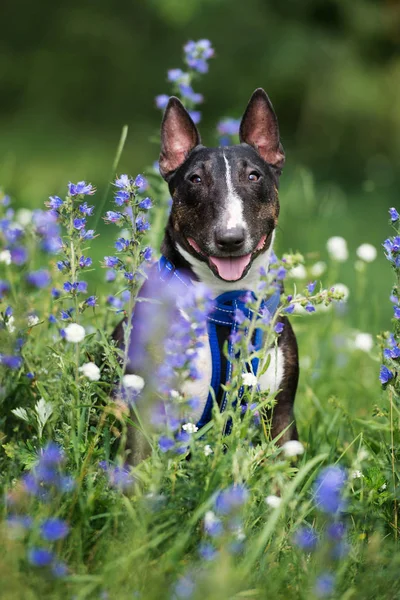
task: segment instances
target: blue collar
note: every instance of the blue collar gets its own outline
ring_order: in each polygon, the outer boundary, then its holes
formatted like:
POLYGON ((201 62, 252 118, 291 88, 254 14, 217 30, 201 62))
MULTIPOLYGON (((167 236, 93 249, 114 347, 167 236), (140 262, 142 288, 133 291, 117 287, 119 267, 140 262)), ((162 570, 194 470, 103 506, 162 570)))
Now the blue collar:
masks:
MULTIPOLYGON (((211 419, 214 397, 217 398, 220 391, 220 386, 230 380, 232 373, 232 364, 228 359, 226 373, 222 381, 221 376, 221 352, 219 346, 217 331, 218 326, 231 326, 231 334, 237 331, 238 325, 235 319, 236 310, 241 310, 250 321, 254 312, 246 306, 243 297, 246 293, 245 289, 223 293, 214 300, 214 308, 207 318, 207 327, 212 360, 212 374, 211 387, 214 392, 210 390, 203 413, 196 427, 202 427, 211 419)), ((186 287, 192 286, 190 278, 184 273, 180 271, 162 255, 158 262, 158 268, 159 278, 169 286, 173 280, 177 280, 186 287)), ((280 290, 278 289, 260 305, 262 309, 267 309, 272 317, 276 312, 280 302, 280 290)), ((261 349, 263 340, 263 331, 257 327, 254 336, 255 351, 261 349)), ((255 357, 251 362, 252 373, 257 374, 259 359, 255 357)), ((222 397, 220 408, 221 412, 226 409, 227 401, 226 391, 222 397)), ((228 336, 228 356, 232 355, 234 345, 228 336)), ((229 433, 231 426, 229 422, 224 433, 229 433)), ((241 389, 239 396, 243 393, 241 389)))

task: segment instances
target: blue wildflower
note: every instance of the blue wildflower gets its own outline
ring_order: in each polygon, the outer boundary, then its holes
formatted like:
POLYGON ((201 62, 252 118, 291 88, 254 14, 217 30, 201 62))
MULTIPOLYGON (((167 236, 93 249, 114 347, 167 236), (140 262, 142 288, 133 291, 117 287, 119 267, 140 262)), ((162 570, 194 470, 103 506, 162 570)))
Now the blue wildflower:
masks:
POLYGON ((165 436, 161 436, 159 439, 159 445, 161 452, 165 453, 172 449, 175 445, 175 441, 172 439, 165 436))
POLYGON ((188 81, 188 74, 184 73, 181 69, 169 69, 167 75, 168 81, 172 82, 176 82, 180 80, 187 81, 188 81))
POLYGON ((96 191, 94 187, 90 184, 86 184, 86 182, 85 181, 81 181, 76 184, 69 183, 68 186, 68 191, 70 195, 70 196, 83 195, 93 195, 96 191))
POLYGON ((85 240, 89 240, 93 239, 94 235, 94 230, 89 230, 81 229, 80 232, 80 237, 85 240))
POLYGON ((40 529, 42 538, 47 541, 54 541, 62 539, 68 535, 69 531, 69 527, 67 523, 61 519, 57 518, 48 518, 41 524, 40 529))
POLYGON ((0 299, 9 291, 10 287, 8 282, 0 279, 0 299))
POLYGON ((65 563, 59 561, 55 561, 57 562, 52 563, 51 568, 52 573, 55 577, 60 578, 61 578, 67 575, 68 571, 68 569, 65 563))
POLYGON ((176 584, 174 589, 174 593, 173 598, 184 599, 192 598, 195 590, 195 585, 193 579, 188 576, 179 578, 176 584))
POLYGON ((84 218, 75 218, 73 221, 73 225, 75 229, 80 230, 84 228, 86 224, 86 219, 84 218))
POLYGON ((400 307, 395 306, 394 309, 394 316, 396 319, 400 319, 400 307))
POLYGON ((142 252, 143 259, 147 261, 151 260, 153 251, 151 247, 148 246, 144 248, 144 249, 142 252))
POLYGON ((40 459, 44 464, 51 465, 57 465, 61 464, 64 460, 65 456, 63 449, 58 445, 51 441, 46 444, 46 446, 41 450, 40 459))
POLYGON ((166 108, 167 105, 169 100, 169 96, 165 94, 163 94, 155 97, 155 99, 156 107, 162 110, 166 108))
POLYGON ((228 514, 238 509, 247 501, 248 497, 248 490, 242 485, 232 485, 225 490, 221 491, 218 495, 216 499, 215 504, 216 511, 222 514, 228 514))
MULTIPOLYGON (((122 237, 119 237, 115 243, 115 247, 117 251, 122 252, 128 250, 130 243, 130 241, 122 237)), ((112 267, 116 266, 117 262, 115 265, 106 265, 112 267)), ((116 259, 116 257, 104 257, 107 258, 112 258, 116 259)), ((119 263, 119 258, 118 261, 119 263)))
POLYGON ((191 118, 194 124, 198 124, 201 120, 201 112, 199 111, 190 110, 192 111, 188 111, 191 118))
POLYGON ((28 559, 29 563, 35 566, 41 567, 49 565, 53 559, 53 553, 45 548, 32 548, 28 553, 28 559))
POLYGON ((148 221, 141 215, 137 217, 135 223, 136 223, 136 227, 138 232, 142 232, 148 230, 150 227, 150 225, 148 221))
POLYGON ((82 268, 88 267, 92 265, 92 260, 90 257, 86 257, 86 258, 82 255, 79 260, 79 266, 82 268))
POLYGON ((86 293, 88 285, 87 282, 83 281, 79 281, 76 285, 76 289, 78 293, 86 293))
POLYGON ((309 303, 305 306, 305 310, 309 313, 311 313, 315 312, 316 309, 315 308, 311 303, 309 303))
POLYGON ((69 261, 57 261, 57 267, 59 271, 63 271, 65 269, 70 268, 70 264, 69 261))
POLYGON ((120 222, 123 218, 123 216, 121 213, 113 211, 107 211, 105 216, 104 219, 107 222, 116 223, 120 222))
POLYGON ((134 185, 139 188, 139 191, 142 192, 148 187, 148 182, 144 176, 140 174, 138 175, 137 175, 134 181, 134 185))
POLYGON ((329 524, 326 530, 328 537, 332 539, 333 540, 338 541, 342 539, 345 533, 346 529, 344 523, 339 521, 340 522, 336 522, 329 524))
POLYGON ((203 543, 201 543, 199 547, 199 553, 200 557, 207 561, 211 561, 215 558, 217 554, 217 550, 216 549, 211 543, 207 542, 203 543))
POLYGON ((244 323, 246 319, 246 315, 245 314, 242 310, 238 309, 235 309, 234 319, 236 323, 241 324, 243 324, 244 323))
POLYGON ((152 202, 150 198, 148 197, 145 198, 139 202, 139 208, 146 210, 149 210, 152 206, 152 202))
POLYGON ((64 203, 62 199, 60 197, 56 196, 50 196, 49 199, 50 201, 45 204, 51 209, 55 211, 57 211, 64 203))
POLYGON ((399 214, 395 208, 390 208, 389 211, 390 217, 392 222, 396 222, 400 218, 399 214))
POLYGON ((129 188, 132 184, 132 181, 127 174, 122 174, 121 176, 116 178, 114 185, 119 188, 121 189, 125 188, 129 188))
POLYGON ((300 527, 296 532, 293 539, 294 543, 300 548, 304 550, 311 551, 316 547, 318 539, 316 534, 314 530, 311 526, 306 526, 304 527, 300 527))
POLYGON ((316 285, 317 282, 315 281, 313 282, 308 284, 307 287, 308 292, 311 294, 314 292, 316 285))
POLYGON ((43 288, 50 284, 51 278, 49 272, 45 269, 40 269, 29 273, 26 277, 27 282, 31 285, 39 288, 43 288))
POLYGON ((217 126, 217 130, 220 135, 226 135, 231 136, 238 135, 241 120, 232 118, 225 118, 220 121, 217 126))
POLYGON ((82 214, 90 216, 92 215, 94 210, 94 206, 88 206, 87 202, 84 202, 83 204, 79 206, 79 210, 82 214))
POLYGON ((33 523, 33 518, 27 515, 11 515, 7 517, 6 521, 8 526, 12 528, 21 529, 30 529, 33 523))
POLYGON ((97 303, 97 299, 96 296, 90 296, 85 300, 85 304, 88 306, 95 307, 97 303))
POLYGON ((21 246, 18 246, 16 247, 11 248, 10 252, 11 256, 11 261, 18 266, 20 266, 26 263, 28 259, 28 254, 27 249, 21 246))
POLYGON ((115 280, 117 275, 117 273, 113 270, 108 270, 107 269, 105 278, 106 282, 111 282, 115 280))
POLYGON ((333 575, 329 573, 324 573, 317 577, 315 584, 314 590, 315 594, 318 598, 324 598, 332 595, 334 587, 335 579, 333 575))
POLYGON ((53 297, 54 298, 56 299, 60 297, 61 293, 58 289, 54 288, 52 288, 51 293, 53 297))
POLYGON ((118 207, 119 206, 123 206, 123 205, 128 203, 130 199, 130 194, 128 191, 120 189, 115 195, 114 200, 118 207))
POLYGON ((34 379, 35 376, 33 372, 28 372, 26 375, 27 378, 30 379, 34 379))
POLYGON ((330 466, 322 470, 322 471, 317 478, 314 485, 315 501, 319 509, 327 513, 334 514, 342 510, 344 506, 343 499, 342 500, 343 489, 347 479, 345 471, 340 466, 330 466))
POLYGON ((287 307, 283 309, 285 310, 282 312, 284 312, 288 314, 292 314, 294 312, 295 306, 296 305, 292 304, 287 307))
POLYGON ((393 374, 385 365, 381 365, 380 370, 379 379, 382 385, 386 384, 393 378, 393 374))
POLYGON ((284 324, 281 322, 279 322, 275 325, 274 330, 275 332, 279 334, 282 333, 282 332, 284 328, 284 324))

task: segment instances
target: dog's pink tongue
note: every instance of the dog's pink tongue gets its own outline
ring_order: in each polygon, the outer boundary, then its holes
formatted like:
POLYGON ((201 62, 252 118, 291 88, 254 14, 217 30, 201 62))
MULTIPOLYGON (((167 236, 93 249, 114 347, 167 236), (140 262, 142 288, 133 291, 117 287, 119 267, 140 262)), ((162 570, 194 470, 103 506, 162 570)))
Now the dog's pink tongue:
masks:
POLYGON ((225 258, 213 257, 209 257, 210 262, 216 266, 219 275, 222 279, 230 281, 234 281, 240 279, 243 273, 250 261, 251 257, 251 253, 240 257, 229 257, 225 258))

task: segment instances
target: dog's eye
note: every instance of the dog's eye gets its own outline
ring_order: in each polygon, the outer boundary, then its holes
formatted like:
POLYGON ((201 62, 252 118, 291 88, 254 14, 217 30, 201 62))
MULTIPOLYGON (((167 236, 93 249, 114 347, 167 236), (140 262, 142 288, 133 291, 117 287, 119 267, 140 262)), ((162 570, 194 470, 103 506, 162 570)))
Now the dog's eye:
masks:
POLYGON ((193 183, 198 184, 202 182, 201 177, 195 174, 190 177, 190 181, 193 183))
POLYGON ((255 170, 248 175, 248 180, 254 182, 259 180, 260 176, 255 170))

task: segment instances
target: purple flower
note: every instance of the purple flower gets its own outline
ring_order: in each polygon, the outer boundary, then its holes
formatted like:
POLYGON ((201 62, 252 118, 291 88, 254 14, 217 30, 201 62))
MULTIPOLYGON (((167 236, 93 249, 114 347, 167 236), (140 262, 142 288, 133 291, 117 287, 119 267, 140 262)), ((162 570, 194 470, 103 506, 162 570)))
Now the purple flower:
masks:
POLYGON ((309 313, 311 313, 315 312, 316 309, 315 308, 311 303, 309 303, 305 306, 305 310, 309 313))
POLYGON ((326 597, 331 596, 334 588, 335 579, 333 574, 328 573, 324 573, 317 577, 315 584, 314 590, 315 594, 318 598, 322 598, 326 597))
POLYGON ((165 453, 172 449, 175 445, 175 441, 172 439, 165 436, 161 436, 159 439, 159 445, 161 452, 165 453))
POLYGON ((395 208, 390 208, 389 211, 390 217, 392 222, 398 221, 400 217, 399 214, 395 208))
POLYGON ((51 293, 53 297, 54 298, 56 299, 60 297, 61 293, 60 291, 55 288, 52 288, 51 293))
POLYGON ((105 256, 104 259, 105 266, 112 268, 113 268, 119 265, 121 261, 120 260, 118 257, 109 256, 105 256))
POLYGON ((380 370, 379 379, 382 385, 386 384, 393 378, 393 374, 385 365, 381 365, 380 370))
POLYGON ((81 229, 80 232, 80 237, 83 239, 88 240, 93 239, 94 235, 94 230, 89 230, 81 229))
POLYGON ((148 230, 150 227, 150 225, 143 216, 142 217, 141 215, 136 218, 136 227, 138 232, 142 232, 148 230))
POLYGON ((221 514, 228 514, 238 509, 247 501, 248 497, 248 490, 242 485, 234 485, 229 487, 225 490, 221 491, 218 495, 215 502, 215 510, 221 514))
POLYGON ((274 328, 274 331, 279 334, 282 333, 282 332, 284 328, 284 324, 281 322, 280 322, 276 324, 274 328))
POLYGON ((45 464, 50 465, 58 465, 63 462, 65 457, 63 449, 58 445, 51 441, 42 449, 40 456, 40 461, 45 464))
POLYGON ((119 206, 123 206, 123 205, 128 203, 130 199, 130 194, 127 190, 120 189, 115 195, 114 200, 118 207, 119 206))
POLYGON ((10 252, 11 256, 11 261, 15 264, 19 266, 25 264, 28 258, 28 254, 27 249, 21 246, 16 246, 18 247, 11 248, 10 252))
POLYGON ((115 271, 111 270, 107 270, 106 273, 106 277, 105 275, 106 282, 111 282, 115 280, 117 275, 115 271))
POLYGON ((162 110, 166 108, 167 105, 169 100, 169 96, 165 94, 160 95, 156 96, 155 100, 156 104, 156 107, 162 110))
POLYGON ((123 174, 118 178, 116 178, 114 185, 119 188, 121 189, 130 187, 132 183, 132 181, 127 174, 123 174))
POLYGON ((294 543, 300 548, 304 550, 311 551, 316 547, 318 539, 315 532, 311 526, 306 526, 304 527, 300 527, 296 532, 293 539, 294 543))
POLYGON ((139 174, 135 179, 134 181, 134 185, 139 188, 139 192, 143 192, 148 187, 148 183, 146 179, 143 175, 139 174))
POLYGON ((86 258, 82 255, 79 260, 79 266, 82 268, 88 267, 92 265, 92 260, 90 257, 86 257, 86 258))
POLYGON ((207 561, 212 561, 215 557, 217 555, 217 551, 214 546, 210 543, 209 542, 205 542, 200 544, 199 549, 199 553, 200 557, 207 561))
POLYGON ((230 334, 229 339, 229 341, 234 345, 240 343, 240 342, 242 338, 242 333, 240 332, 234 331, 230 334))
POLYGON ((308 284, 307 287, 308 292, 311 294, 314 292, 316 285, 317 282, 315 281, 313 282, 308 284))
POLYGON ((68 186, 68 191, 70 195, 70 196, 83 195, 93 195, 96 191, 94 187, 90 184, 86 184, 86 182, 85 181, 81 181, 76 184, 69 183, 68 186))
POLYGON ((394 316, 396 319, 400 319, 400 307, 395 306, 394 309, 394 316))
POLYGON ((151 260, 153 251, 151 247, 147 246, 142 252, 143 259, 147 261, 151 260))
POLYGON ((123 218, 123 216, 121 213, 113 211, 107 211, 105 216, 104 219, 107 222, 116 223, 120 222, 123 218))
POLYGON ((168 72, 167 77, 168 75, 168 81, 173 82, 175 82, 182 78, 186 79, 188 74, 184 73, 181 69, 169 69, 168 72))
POLYGON ((63 271, 65 269, 70 268, 70 263, 67 261, 57 261, 57 267, 59 271, 63 271))
POLYGON ((239 324, 243 324, 246 319, 246 316, 243 311, 239 309, 235 309, 235 313, 234 318, 235 322, 239 324))
POLYGON ((199 111, 190 110, 192 111, 188 111, 191 118, 194 124, 198 124, 201 120, 201 112, 199 111))
POLYGON ((84 202, 83 204, 79 206, 79 210, 82 214, 90 216, 93 214, 94 206, 88 206, 87 202, 84 202))
POLYGON ((139 202, 139 208, 146 210, 150 209, 152 206, 152 202, 150 198, 148 197, 145 198, 139 202))
POLYGON ((80 230, 84 228, 86 224, 86 219, 84 218, 75 218, 73 221, 73 225, 75 229, 80 230))
MULTIPOLYGON (((116 250, 120 252, 125 251, 129 248, 130 242, 130 241, 126 239, 121 237, 120 239, 119 237, 115 243, 115 246, 116 250)), ((117 265, 110 265, 112 267, 117 265)), ((110 257, 106 257, 104 258, 108 258, 110 257)), ((112 257, 115 258, 117 257, 112 257)))
POLYGON ((52 564, 51 568, 52 572, 55 577, 60 578, 64 577, 68 573, 68 569, 66 565, 62 562, 57 561, 52 564))
POLYGON ((54 541, 62 539, 68 535, 69 529, 68 524, 64 521, 58 518, 49 518, 44 521, 41 525, 40 529, 42 538, 47 541, 54 541))
POLYGON ((31 285, 38 288, 43 288, 50 284, 51 278, 49 272, 45 269, 40 269, 29 273, 26 277, 27 282, 31 285))
POLYGON ((225 118, 220 121, 217 126, 217 130, 220 135, 226 135, 233 136, 238 134, 240 125, 240 119, 229 118, 225 118))
POLYGON ((340 466, 329 466, 322 470, 315 482, 314 486, 315 500, 316 504, 320 510, 327 513, 334 514, 342 510, 344 505, 342 498, 343 489, 347 479, 345 471, 340 466))
POLYGON ((97 300, 96 296, 90 296, 85 300, 85 304, 89 306, 94 307, 96 306, 97 300))
POLYGON ((28 553, 28 559, 29 563, 35 566, 41 567, 49 565, 53 559, 53 553, 45 548, 32 548, 28 553))
POLYGON ((290 314, 294 312, 295 306, 296 305, 292 304, 290 305, 284 309, 284 312, 288 314, 290 314))
POLYGON ((33 521, 32 517, 31 517, 27 515, 12 515, 8 517, 7 517, 6 521, 8 526, 13 528, 24 529, 29 529, 32 525, 33 521))
POLYGON ((340 522, 336 522, 329 524, 326 530, 328 537, 332 539, 333 540, 338 541, 342 539, 345 533, 346 529, 344 523, 340 522))
POLYGON ((83 281, 79 281, 78 283, 77 281, 76 288, 78 293, 86 293, 87 291, 87 282, 83 281))
POLYGON ((49 198, 49 202, 46 203, 47 206, 51 209, 55 211, 56 211, 63 205, 63 201, 60 197, 56 196, 50 196, 49 198))
POLYGON ((127 489, 132 486, 134 480, 130 472, 126 467, 109 465, 103 462, 99 465, 107 472, 108 479, 110 486, 118 489, 123 490, 127 489))
POLYGON ((0 299, 2 298, 4 294, 6 294, 9 290, 10 287, 8 282, 0 279, 0 299))

